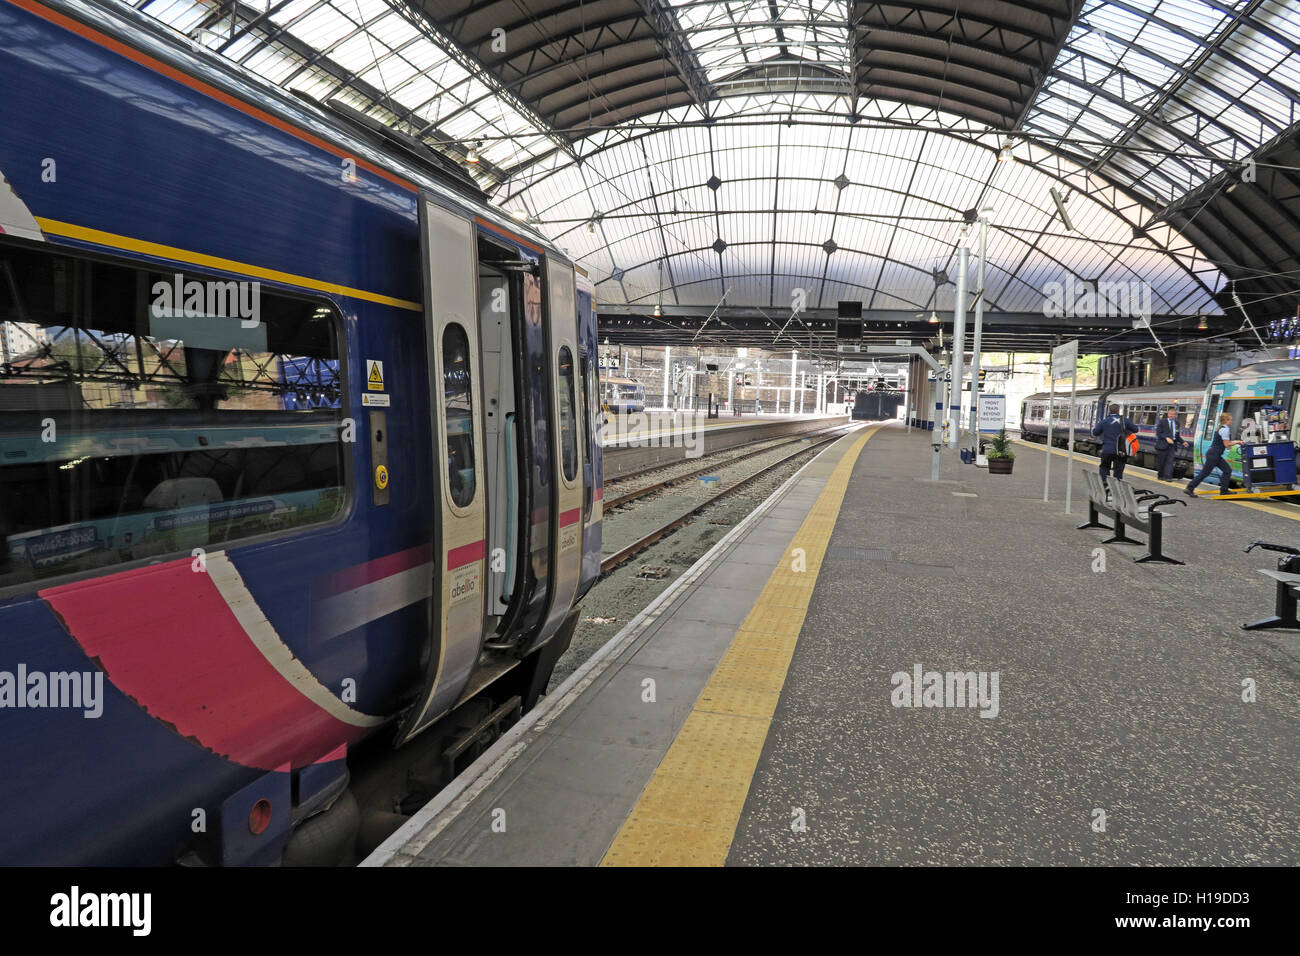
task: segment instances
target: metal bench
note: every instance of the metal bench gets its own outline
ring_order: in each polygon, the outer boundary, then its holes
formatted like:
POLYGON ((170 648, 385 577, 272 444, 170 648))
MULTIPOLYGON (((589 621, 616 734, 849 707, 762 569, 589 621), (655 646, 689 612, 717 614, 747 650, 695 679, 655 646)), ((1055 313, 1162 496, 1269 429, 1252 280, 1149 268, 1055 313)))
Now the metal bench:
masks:
POLYGON ((1275 616, 1240 626, 1244 630, 1271 629, 1279 628, 1300 629, 1300 621, 1297 617, 1297 593, 1300 589, 1300 559, 1300 550, 1287 546, 1270 544, 1256 541, 1245 549, 1245 554, 1258 547, 1288 555, 1278 560, 1278 570, 1258 569, 1260 573, 1275 580, 1275 616))
POLYGON ((1163 522, 1169 515, 1157 509, 1166 505, 1178 504, 1185 506, 1186 502, 1144 489, 1137 489, 1129 482, 1113 477, 1109 479, 1111 494, 1107 496, 1107 487, 1098 473, 1085 470, 1084 478, 1088 493, 1089 521, 1079 526, 1080 530, 1094 528, 1113 530, 1099 520, 1101 516, 1109 517, 1114 523, 1114 534, 1102 543, 1121 543, 1142 544, 1125 533, 1130 528, 1147 534, 1147 554, 1134 559, 1137 564, 1154 561, 1180 565, 1184 563, 1163 554, 1163 522))

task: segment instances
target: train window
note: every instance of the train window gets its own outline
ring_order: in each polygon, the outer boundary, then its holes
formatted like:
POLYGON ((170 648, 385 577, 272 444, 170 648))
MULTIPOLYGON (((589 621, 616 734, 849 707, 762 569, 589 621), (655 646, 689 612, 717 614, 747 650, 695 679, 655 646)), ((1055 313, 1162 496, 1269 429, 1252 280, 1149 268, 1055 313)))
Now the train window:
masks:
POLYGON ((580 405, 585 416, 594 422, 595 404, 593 400, 594 395, 590 380, 591 374, 591 363, 587 354, 583 351, 580 355, 580 378, 579 382, 581 399, 580 405))
POLYGON ((1194 428, 1196 415, 1196 410, 1194 406, 1184 405, 1177 406, 1179 426, 1181 431, 1190 431, 1194 428))
POLYGON ((340 430, 343 402, 339 318, 327 303, 271 292, 255 282, 237 282, 116 264, 56 250, 0 246, 0 522, 0 588, 204 548, 333 519, 345 504, 345 463, 340 430))
POLYGON ((572 354, 568 346, 562 346, 559 351, 558 360, 558 387, 559 396, 561 453, 563 473, 566 480, 572 481, 576 478, 578 454, 575 412, 574 373, 572 354))
POLYGON ((1265 437, 1255 417, 1271 404, 1272 398, 1232 400, 1225 404, 1224 410, 1232 414, 1232 431, 1233 437, 1250 442, 1265 440, 1265 437))
POLYGON ((465 330, 459 323, 451 322, 445 327, 442 340, 443 384, 446 439, 448 489, 453 502, 459 507, 467 507, 474 499, 476 486, 472 394, 472 378, 469 341, 465 330))
POLYGON ((1218 426, 1218 416, 1220 412, 1220 405, 1222 398, 1221 393, 1212 393, 1205 421, 1205 426, 1203 438, 1207 441, 1212 440, 1214 433, 1218 426))
POLYGON ((1143 407, 1141 418, 1139 424, 1147 426, 1155 426, 1158 413, 1156 405, 1147 405, 1143 407))

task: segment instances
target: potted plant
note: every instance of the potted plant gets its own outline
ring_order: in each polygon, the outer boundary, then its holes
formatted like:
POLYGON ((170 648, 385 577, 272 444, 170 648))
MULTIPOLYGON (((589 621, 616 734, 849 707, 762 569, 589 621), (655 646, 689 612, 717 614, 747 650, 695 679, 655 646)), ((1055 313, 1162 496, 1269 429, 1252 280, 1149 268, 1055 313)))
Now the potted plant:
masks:
POLYGON ((1004 427, 990 440, 987 454, 989 474, 1011 474, 1015 456, 1010 446, 1010 441, 1004 427))

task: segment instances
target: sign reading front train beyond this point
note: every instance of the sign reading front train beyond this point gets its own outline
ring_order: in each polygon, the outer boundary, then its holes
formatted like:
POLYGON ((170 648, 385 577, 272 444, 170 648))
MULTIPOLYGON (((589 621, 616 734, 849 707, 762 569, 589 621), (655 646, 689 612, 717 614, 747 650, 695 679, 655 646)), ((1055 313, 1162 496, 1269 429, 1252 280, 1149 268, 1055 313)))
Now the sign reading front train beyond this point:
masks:
POLYGON ((1005 395, 995 395, 981 394, 979 398, 978 415, 978 430, 982 433, 998 433, 1005 425, 1006 399, 1005 395))
POLYGON ((372 391, 383 391, 385 388, 383 376, 383 365, 382 361, 374 360, 366 360, 366 376, 367 390, 372 391))

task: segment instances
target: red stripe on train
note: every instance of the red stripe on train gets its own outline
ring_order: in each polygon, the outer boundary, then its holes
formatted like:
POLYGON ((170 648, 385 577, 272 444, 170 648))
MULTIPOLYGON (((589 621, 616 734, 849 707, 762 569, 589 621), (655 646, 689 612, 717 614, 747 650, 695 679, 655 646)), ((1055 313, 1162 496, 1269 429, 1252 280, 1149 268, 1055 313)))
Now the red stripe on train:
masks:
POLYGON ((341 743, 358 741, 367 731, 336 719, 293 687, 258 650, 207 573, 193 571, 189 557, 90 580, 49 588, 39 592, 90 659, 95 660, 111 682, 153 717, 169 725, 176 733, 222 757, 248 767, 274 771, 287 763, 303 767, 333 753, 341 743))
POLYGON ((447 570, 454 570, 483 558, 485 554, 485 540, 480 540, 476 542, 451 549, 447 554, 447 570))
POLYGON ((575 508, 561 513, 560 518, 560 524, 561 528, 566 527, 579 521, 580 517, 580 508, 575 508))

